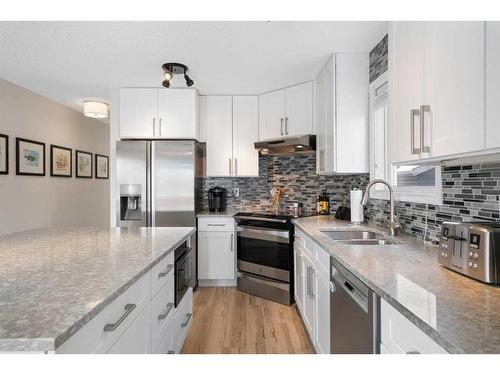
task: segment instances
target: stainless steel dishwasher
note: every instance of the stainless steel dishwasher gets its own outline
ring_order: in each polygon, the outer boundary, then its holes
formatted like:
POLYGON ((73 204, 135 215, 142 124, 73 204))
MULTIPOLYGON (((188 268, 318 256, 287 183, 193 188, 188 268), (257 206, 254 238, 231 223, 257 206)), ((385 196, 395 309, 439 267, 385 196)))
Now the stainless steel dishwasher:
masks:
POLYGON ((330 264, 331 271, 330 276, 330 327, 331 353, 342 354, 371 354, 379 352, 379 343, 378 312, 378 298, 376 294, 344 267, 331 257, 330 264))

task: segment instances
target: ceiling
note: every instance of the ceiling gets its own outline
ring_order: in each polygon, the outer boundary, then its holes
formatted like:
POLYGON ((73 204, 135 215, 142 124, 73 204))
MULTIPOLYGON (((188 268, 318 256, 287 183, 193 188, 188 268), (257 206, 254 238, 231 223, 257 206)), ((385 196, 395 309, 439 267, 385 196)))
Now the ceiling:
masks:
MULTIPOLYGON (((81 112, 83 99, 96 99, 109 101, 111 88, 132 86, 161 87, 162 73, 161 65, 166 62, 180 62, 189 66, 190 75, 201 94, 258 94, 278 88, 314 79, 332 52, 369 52, 387 32, 387 22, 208 22, 201 21, 191 22, 160 22, 0 22, 0 77, 75 109, 81 112)), ((184 86, 183 76, 176 76, 173 81, 184 86)))

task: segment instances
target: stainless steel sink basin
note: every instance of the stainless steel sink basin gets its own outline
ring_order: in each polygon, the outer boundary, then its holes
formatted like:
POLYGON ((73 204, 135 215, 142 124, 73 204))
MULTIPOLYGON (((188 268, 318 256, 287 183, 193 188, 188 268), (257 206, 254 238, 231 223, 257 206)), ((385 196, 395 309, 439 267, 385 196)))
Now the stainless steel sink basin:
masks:
POLYGON ((322 230, 322 232, 329 236, 334 240, 366 240, 379 239, 383 239, 382 235, 375 232, 364 230, 355 230, 351 231, 347 230, 322 230))
POLYGON ((390 245, 394 243, 394 242, 384 239, 356 239, 354 240, 338 240, 337 242, 346 244, 357 245, 390 245))

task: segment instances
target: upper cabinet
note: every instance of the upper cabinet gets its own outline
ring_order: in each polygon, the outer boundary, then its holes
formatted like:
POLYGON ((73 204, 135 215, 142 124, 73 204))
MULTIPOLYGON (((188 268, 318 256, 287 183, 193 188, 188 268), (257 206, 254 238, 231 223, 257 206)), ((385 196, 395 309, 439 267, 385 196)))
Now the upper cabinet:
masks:
POLYGON ((389 29, 389 70, 390 74, 389 156, 389 161, 398 162, 459 154, 485 149, 485 48, 484 22, 392 22, 389 29))
POLYGON ((253 144, 259 139, 258 118, 259 109, 257 96, 205 96, 200 98, 200 109, 201 139, 207 143, 207 176, 258 176, 258 153, 253 144))
POLYGON ((199 135, 198 106, 198 94, 196 89, 167 89, 145 88, 122 88, 120 92, 120 138, 124 139, 151 138, 188 138, 197 139, 199 135))
POLYGON ((312 82, 306 82, 306 83, 267 93, 259 96, 259 139, 263 140, 298 135, 313 134, 313 97, 314 91, 312 82))
POLYGON ((486 25, 486 108, 486 148, 500 147, 500 60, 500 22, 487 22, 486 25))
POLYGON ((368 95, 368 75, 369 69, 368 54, 362 53, 344 53, 333 55, 329 60, 316 79, 316 108, 317 130, 317 170, 318 174, 339 173, 367 173, 369 169, 369 161, 368 142, 369 138, 368 95))

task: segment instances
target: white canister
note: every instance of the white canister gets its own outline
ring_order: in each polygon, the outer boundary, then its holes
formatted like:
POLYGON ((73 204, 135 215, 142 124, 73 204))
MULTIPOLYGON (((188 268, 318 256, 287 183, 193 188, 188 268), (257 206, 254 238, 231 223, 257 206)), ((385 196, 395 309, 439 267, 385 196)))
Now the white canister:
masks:
POLYGON ((355 189, 350 191, 351 213, 351 223, 355 224, 359 224, 363 222, 364 220, 363 206, 361 203, 363 194, 363 190, 355 189))

